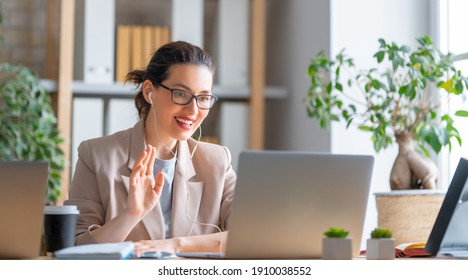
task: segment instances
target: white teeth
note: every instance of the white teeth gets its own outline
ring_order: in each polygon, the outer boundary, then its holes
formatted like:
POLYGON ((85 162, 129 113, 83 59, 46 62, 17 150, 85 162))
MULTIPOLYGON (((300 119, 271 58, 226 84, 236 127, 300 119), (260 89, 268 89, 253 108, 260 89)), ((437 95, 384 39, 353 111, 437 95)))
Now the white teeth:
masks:
POLYGON ((177 121, 188 125, 192 125, 193 123, 193 121, 186 120, 184 119, 176 118, 177 121))

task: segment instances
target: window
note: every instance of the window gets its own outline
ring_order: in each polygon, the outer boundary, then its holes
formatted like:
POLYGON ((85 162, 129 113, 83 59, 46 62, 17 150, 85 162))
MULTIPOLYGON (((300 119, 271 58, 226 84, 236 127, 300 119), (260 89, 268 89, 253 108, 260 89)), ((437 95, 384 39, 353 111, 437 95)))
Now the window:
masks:
MULTIPOLYGON (((440 49, 444 52, 452 52, 458 59, 455 66, 461 71, 463 75, 468 76, 468 36, 466 36, 468 29, 468 17, 465 16, 468 9, 468 1, 464 0, 438 0, 438 10, 439 24, 438 29, 440 44, 440 49)), ((442 188, 447 188, 458 164, 460 157, 468 157, 468 118, 458 117, 454 117, 455 125, 459 131, 462 141, 461 148, 457 143, 453 143, 451 153, 447 148, 441 153, 440 162, 441 184, 442 188)), ((448 102, 442 109, 452 113, 463 108, 467 111, 468 105, 468 99, 465 103, 461 104, 459 100, 453 100, 448 102)))

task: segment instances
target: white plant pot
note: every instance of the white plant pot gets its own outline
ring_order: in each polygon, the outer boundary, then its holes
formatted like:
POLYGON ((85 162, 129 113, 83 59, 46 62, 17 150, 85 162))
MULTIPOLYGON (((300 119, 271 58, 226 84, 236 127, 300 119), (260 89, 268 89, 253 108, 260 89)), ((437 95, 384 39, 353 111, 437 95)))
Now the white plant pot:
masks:
POLYGON ((382 238, 380 239, 368 239, 367 242, 366 254, 366 258, 370 260, 387 260, 394 259, 395 257, 395 240, 392 238, 382 238))
POLYGON ((323 238, 322 245, 322 259, 329 260, 348 260, 352 259, 352 238, 348 237, 349 238, 323 238))

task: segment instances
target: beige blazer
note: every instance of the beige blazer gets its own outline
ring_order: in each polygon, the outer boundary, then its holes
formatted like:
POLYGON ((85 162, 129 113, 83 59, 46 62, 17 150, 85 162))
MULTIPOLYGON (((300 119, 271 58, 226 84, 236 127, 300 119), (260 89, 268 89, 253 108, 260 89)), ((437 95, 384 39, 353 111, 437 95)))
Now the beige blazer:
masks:
MULTIPOLYGON (((145 141, 144 122, 140 121, 132 128, 111 135, 81 142, 78 151, 78 158, 68 200, 64 204, 77 206, 80 212, 77 224, 76 239, 76 244, 96 243, 90 231, 105 224, 122 212, 126 205, 131 169, 136 159, 146 147, 145 141)), ((172 237, 188 236, 193 227, 192 235, 206 234, 218 232, 214 226, 200 225, 193 222, 218 225, 223 231, 228 229, 231 207, 236 179, 236 175, 231 165, 231 156, 229 150, 225 147, 200 141, 191 161, 190 156, 195 146, 196 140, 178 141, 178 160, 180 164, 176 164, 173 186, 172 226, 171 231, 172 237), (185 176, 180 167, 185 167, 185 176)), ((127 237, 127 241, 166 239, 165 234, 161 207, 159 202, 153 210, 136 225, 127 237)))

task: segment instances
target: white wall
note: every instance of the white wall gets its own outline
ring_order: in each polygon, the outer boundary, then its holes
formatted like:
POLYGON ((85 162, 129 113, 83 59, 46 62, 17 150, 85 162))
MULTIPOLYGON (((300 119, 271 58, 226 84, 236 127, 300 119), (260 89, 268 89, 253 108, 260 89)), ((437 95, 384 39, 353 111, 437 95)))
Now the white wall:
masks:
POLYGON ((268 0, 267 12, 266 75, 266 82, 270 85, 281 85, 287 87, 290 95, 286 100, 274 101, 267 101, 266 116, 266 129, 265 146, 269 149, 304 150, 326 152, 330 150, 329 132, 319 128, 316 120, 308 118, 303 101, 308 90, 309 82, 307 75, 308 64, 312 56, 320 50, 330 50, 329 7, 328 1, 295 0, 291 1, 277 0, 268 0))
MULTIPOLYGON (((468 18, 464 15, 468 7, 468 1, 464 0, 445 0, 440 3, 447 6, 447 13, 444 18, 440 19, 446 21, 447 29, 440 31, 445 33, 446 42, 447 46, 443 51, 445 52, 449 51, 456 55, 468 53, 468 37, 465 35, 468 28, 468 18)), ((457 128, 463 141, 460 147, 457 142, 453 144, 448 160, 444 162, 447 167, 446 179, 444 182, 443 186, 448 187, 457 167, 461 157, 468 157, 468 118, 458 117, 454 117, 454 124, 457 128)), ((454 98, 452 97, 447 109, 453 114, 457 110, 467 110, 468 106, 467 102, 462 103, 460 98, 454 98)), ((466 76, 468 72, 468 59, 463 60, 459 61, 454 65, 466 76)))
MULTIPOLYGON (((350 56, 354 57, 356 66, 363 69, 367 69, 377 66, 373 55, 379 48, 378 38, 383 38, 387 41, 394 41, 399 44, 406 44, 414 49, 417 45, 416 38, 426 35, 430 35, 430 16, 429 1, 425 0, 389 0, 331 0, 331 54, 335 55, 345 47, 350 56)), ((331 152, 346 154, 354 153, 375 155, 375 162, 365 227, 363 233, 363 241, 368 238, 372 229, 377 226, 377 214, 375 206, 374 192, 390 191, 389 182, 390 172, 398 151, 396 143, 392 148, 378 154, 374 152, 370 133, 364 133, 353 127, 347 130, 344 124, 333 124, 331 131, 331 152)))
POLYGON ((375 156, 375 163, 366 219, 362 240, 362 249, 372 229, 377 226, 377 216, 374 193, 391 190, 388 181, 392 165, 397 153, 397 147, 375 154, 369 133, 364 133, 354 128, 346 130, 344 124, 334 124, 329 132, 319 129, 315 120, 307 118, 302 100, 306 95, 309 85, 306 72, 311 57, 321 50, 328 54, 336 54, 345 47, 348 54, 355 58, 356 65, 361 68, 367 68, 373 65, 372 57, 379 45, 378 38, 382 38, 412 47, 416 45, 416 38, 425 35, 431 35, 430 6, 432 1, 422 0, 341 0, 319 1, 297 0, 290 1, 270 0, 268 13, 267 54, 267 81, 270 85, 276 83, 287 86, 291 95, 286 101, 268 102, 266 148, 296 150, 329 151, 333 153, 350 154, 370 154, 375 156))

